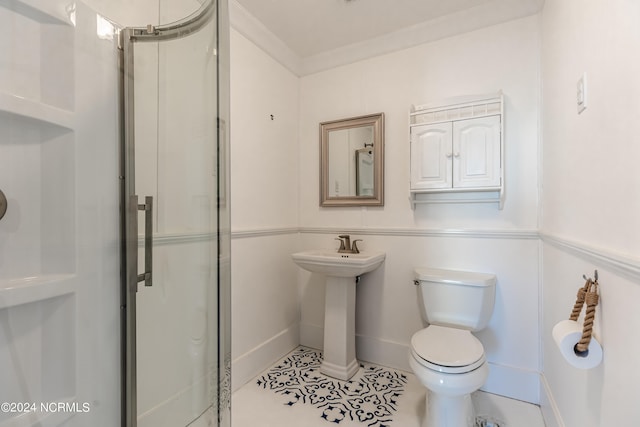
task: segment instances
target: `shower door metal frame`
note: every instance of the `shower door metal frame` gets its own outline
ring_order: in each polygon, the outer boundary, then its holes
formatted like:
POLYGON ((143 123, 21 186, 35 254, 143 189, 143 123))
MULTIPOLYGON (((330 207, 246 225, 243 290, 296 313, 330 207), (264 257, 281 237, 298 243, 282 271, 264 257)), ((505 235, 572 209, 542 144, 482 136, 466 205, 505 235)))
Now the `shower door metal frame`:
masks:
MULTIPOLYGON (((189 17, 171 24, 157 26, 149 25, 145 28, 137 27, 129 27, 120 30, 118 44, 120 75, 121 142, 120 182, 121 206, 121 280, 122 286, 121 307, 122 323, 121 336, 122 358, 122 390, 121 427, 137 427, 136 332, 136 297, 139 282, 144 281, 146 286, 152 285, 152 198, 147 196, 144 204, 139 204, 135 189, 135 152, 134 45, 140 42, 157 42, 182 38, 199 30, 209 22, 215 12, 220 17, 221 2, 217 0, 210 0, 189 17), (145 210, 145 273, 138 275, 138 210, 145 210)), ((221 362, 219 353, 219 367, 221 362)))

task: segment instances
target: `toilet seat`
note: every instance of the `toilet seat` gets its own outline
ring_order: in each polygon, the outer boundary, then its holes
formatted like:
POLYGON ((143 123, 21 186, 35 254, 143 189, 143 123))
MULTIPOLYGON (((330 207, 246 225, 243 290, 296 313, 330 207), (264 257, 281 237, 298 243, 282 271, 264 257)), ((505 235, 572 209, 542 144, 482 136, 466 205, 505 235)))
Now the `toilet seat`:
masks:
POLYGON ((412 352, 417 362, 429 369, 440 372, 452 374, 470 372, 485 363, 484 349, 480 341, 467 330, 453 328, 434 325, 429 326, 415 333, 412 337, 411 342, 412 352))

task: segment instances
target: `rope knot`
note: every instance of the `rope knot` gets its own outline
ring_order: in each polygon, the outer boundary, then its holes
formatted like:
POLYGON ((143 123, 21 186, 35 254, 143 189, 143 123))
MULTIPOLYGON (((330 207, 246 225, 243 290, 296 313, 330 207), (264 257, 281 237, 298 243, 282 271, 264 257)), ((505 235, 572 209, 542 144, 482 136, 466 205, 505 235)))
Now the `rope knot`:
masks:
POLYGON ((598 304, 599 300, 599 295, 594 291, 590 292, 589 291, 586 295, 585 301, 588 307, 589 306, 595 306, 598 304))

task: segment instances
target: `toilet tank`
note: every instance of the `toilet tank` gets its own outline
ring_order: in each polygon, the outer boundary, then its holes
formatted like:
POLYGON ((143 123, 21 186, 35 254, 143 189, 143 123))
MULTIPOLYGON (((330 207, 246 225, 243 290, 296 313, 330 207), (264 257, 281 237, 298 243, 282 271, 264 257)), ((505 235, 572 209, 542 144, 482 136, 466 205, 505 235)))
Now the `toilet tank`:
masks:
POLYGON ((428 268, 416 268, 415 273, 415 282, 418 287, 419 298, 423 309, 423 315, 428 324, 453 327, 473 331, 484 329, 490 320, 494 307, 496 278, 495 274, 428 268))

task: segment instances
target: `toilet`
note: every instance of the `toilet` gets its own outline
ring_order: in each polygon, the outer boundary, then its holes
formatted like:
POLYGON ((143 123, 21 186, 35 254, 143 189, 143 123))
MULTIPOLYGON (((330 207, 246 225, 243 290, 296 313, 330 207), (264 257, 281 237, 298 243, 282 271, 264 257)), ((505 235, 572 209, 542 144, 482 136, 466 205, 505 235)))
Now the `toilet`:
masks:
POLYGON ((485 328, 491 317, 494 308, 496 276, 492 274, 418 267, 415 271, 415 283, 418 287, 419 303, 424 318, 428 326, 412 335, 409 362, 412 370, 421 383, 427 388, 426 411, 420 427, 475 427, 475 415, 470 394, 479 389, 486 381, 489 370, 482 343, 470 332, 485 328))

